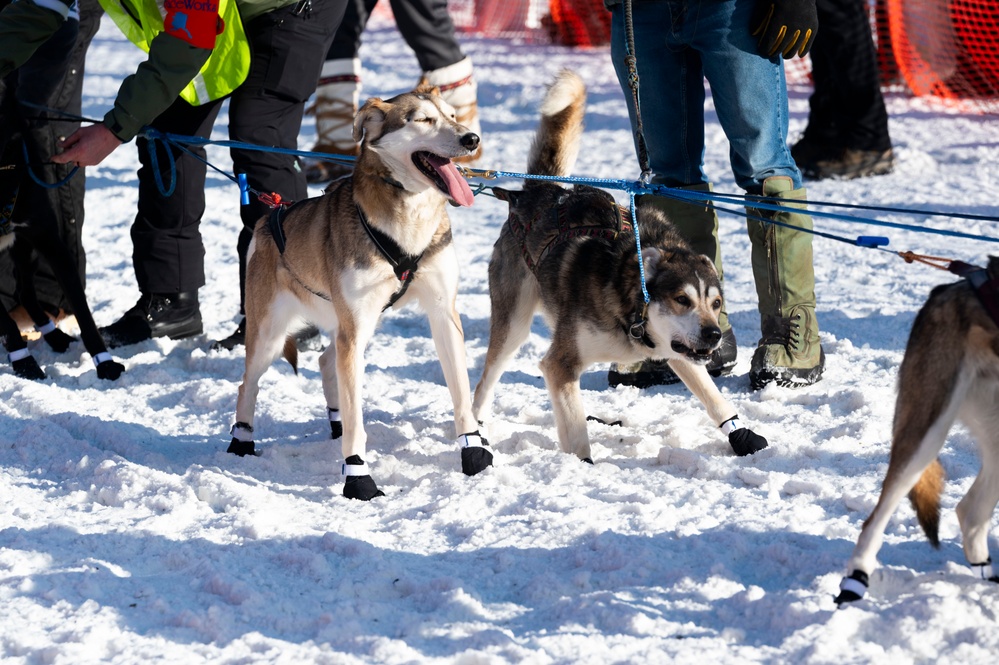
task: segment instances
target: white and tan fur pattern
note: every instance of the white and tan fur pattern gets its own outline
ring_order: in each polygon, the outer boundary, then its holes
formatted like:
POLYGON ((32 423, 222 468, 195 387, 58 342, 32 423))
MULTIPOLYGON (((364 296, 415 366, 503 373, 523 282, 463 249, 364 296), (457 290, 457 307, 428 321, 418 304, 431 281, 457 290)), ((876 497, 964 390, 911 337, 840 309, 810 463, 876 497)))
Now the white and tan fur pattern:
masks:
POLYGON ((246 295, 246 369, 238 397, 231 453, 253 453, 252 428, 259 378, 283 350, 289 361, 296 365, 297 352, 287 333, 305 320, 330 333, 331 343, 319 359, 327 408, 341 416, 332 433, 342 435, 346 496, 365 500, 380 495, 363 461, 367 445, 361 406, 364 350, 384 309, 403 284, 364 226, 360 210, 369 225, 392 240, 405 255, 420 257, 415 276, 397 305, 416 301, 426 313, 454 408, 456 433, 464 443, 482 447, 472 415, 462 327, 455 305, 458 282, 458 262, 451 240, 451 226, 446 210, 449 201, 470 206, 473 194, 450 160, 474 152, 480 139, 454 120, 454 110, 442 101, 436 88, 422 88, 387 100, 370 98, 355 117, 354 133, 362 145, 353 174, 329 185, 324 196, 301 202, 288 210, 282 221, 286 247, 282 255, 267 217, 257 224, 248 260, 246 295), (367 488, 357 488, 359 478, 367 488))
MULTIPOLYGON (((503 369, 528 336, 534 314, 541 310, 551 330, 552 342, 540 365, 552 402, 561 450, 591 462, 591 451, 579 384, 580 374, 594 362, 631 363, 651 358, 668 359, 672 368, 704 405, 713 421, 729 430, 738 430, 740 442, 753 441, 752 451, 732 445, 744 455, 766 446, 766 440, 735 424, 736 412, 715 387, 704 366, 721 339, 718 317, 723 300, 717 272, 709 259, 694 253, 662 214, 652 207, 640 207, 638 220, 643 246, 642 258, 650 297, 643 336, 637 339, 628 333, 642 302, 636 244, 630 230, 611 237, 574 237, 553 245, 551 236, 565 220, 585 229, 608 229, 619 223, 621 211, 608 193, 589 187, 564 188, 554 183, 527 179, 523 192, 496 189, 497 196, 510 202, 510 214, 495 245, 489 268, 491 311, 490 338, 482 377, 476 388, 473 409, 480 421, 485 417, 503 369)), ((549 89, 541 108, 541 123, 529 154, 529 174, 562 176, 570 172, 579 150, 586 93, 582 79, 570 71, 563 71, 549 89)))
MULTIPOLYGON (((987 542, 991 516, 999 500, 999 329, 966 280, 936 288, 916 317, 899 372, 898 392, 893 423, 893 437, 889 464, 878 503, 864 525, 849 563, 849 572, 835 601, 839 604, 859 600, 865 594, 870 574, 874 571, 885 528, 902 499, 908 495, 926 535, 934 547, 939 546, 939 514, 944 475, 938 456, 955 421, 960 420, 978 442, 982 465, 980 473, 957 507, 965 557, 974 570, 983 577, 999 583, 999 577, 992 567, 987 542)), ((993 280, 999 278, 999 258, 990 258, 988 272, 993 280)))

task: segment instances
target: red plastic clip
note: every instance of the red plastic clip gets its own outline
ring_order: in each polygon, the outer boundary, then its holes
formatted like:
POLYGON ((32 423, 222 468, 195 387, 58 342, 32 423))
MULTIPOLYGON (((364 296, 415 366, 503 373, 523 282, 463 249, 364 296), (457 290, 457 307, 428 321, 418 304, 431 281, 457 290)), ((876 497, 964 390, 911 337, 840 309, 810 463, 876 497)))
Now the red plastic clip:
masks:
POLYGON ((269 194, 263 193, 258 193, 257 197, 262 202, 271 208, 276 208, 280 206, 290 206, 291 202, 283 200, 280 194, 273 192, 269 194))

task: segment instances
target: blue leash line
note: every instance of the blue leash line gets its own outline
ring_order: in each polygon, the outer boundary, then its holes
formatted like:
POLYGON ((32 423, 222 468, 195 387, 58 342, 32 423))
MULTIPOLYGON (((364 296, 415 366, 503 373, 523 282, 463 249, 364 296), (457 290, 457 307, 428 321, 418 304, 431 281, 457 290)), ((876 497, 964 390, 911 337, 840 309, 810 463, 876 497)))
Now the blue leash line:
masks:
POLYGON ((629 194, 629 203, 632 222, 632 227, 635 239, 640 277, 640 285, 644 301, 647 306, 650 301, 650 296, 647 289, 646 280, 639 228, 637 221, 637 217, 635 199, 635 195, 633 192, 629 194))
POLYGON ((318 158, 328 161, 332 161, 347 164, 352 164, 356 161, 356 157, 331 153, 309 151, 271 146, 261 146, 245 142, 226 140, 217 140, 201 137, 181 135, 163 132, 150 128, 146 128, 138 135, 143 137, 162 140, 169 143, 201 146, 212 145, 231 148, 269 152, 279 154, 318 158))
MULTIPOLYGON (((609 189, 622 190, 628 194, 636 240, 640 247, 634 200, 635 195, 649 193, 671 198, 712 205, 717 211, 741 217, 753 218, 743 210, 735 210, 717 206, 714 202, 738 204, 775 212, 803 212, 798 208, 792 208, 771 202, 766 197, 708 192, 699 192, 646 183, 642 181, 578 176, 556 176, 458 167, 466 178, 479 176, 489 180, 505 178, 572 184, 582 184, 609 189)), ((209 145, 298 156, 307 156, 351 165, 357 160, 353 157, 337 154, 257 145, 239 141, 221 140, 163 132, 147 127, 139 135, 150 141, 150 157, 157 186, 163 196, 167 197, 173 194, 176 184, 176 163, 172 151, 168 150, 170 178, 169 186, 164 184, 155 147, 157 141, 176 146, 239 185, 242 193, 250 191, 240 180, 188 149, 187 145, 209 145)), ((949 213, 927 210, 803 200, 800 204, 808 206, 807 214, 815 218, 824 218, 958 238, 998 243, 999 238, 977 234, 937 229, 813 209, 812 206, 830 207, 932 217, 947 217, 974 221, 999 222, 999 217, 962 213, 949 213)), ((869 246, 862 236, 855 240, 813 230, 798 229, 818 236, 861 246, 869 246)), ((45 188, 58 188, 70 180, 78 171, 78 167, 57 183, 45 183, 29 167, 28 171, 33 181, 45 188)), ((477 183, 472 195, 483 193, 489 186, 484 183, 477 183)), ((757 219, 761 221, 783 225, 770 219, 757 219)))
MULTIPOLYGON (((711 204, 716 210, 742 217, 747 217, 746 212, 715 206, 713 202, 734 203, 764 210, 780 212, 803 212, 803 210, 773 203, 766 197, 754 195, 737 195, 707 192, 698 192, 660 185, 647 185, 640 181, 617 179, 590 178, 574 176, 551 176, 498 171, 485 171, 473 169, 462 169, 469 175, 493 179, 500 177, 574 184, 584 184, 611 189, 620 189, 632 196, 638 193, 648 193, 689 202, 711 204)), ((932 234, 990 242, 999 242, 999 238, 977 234, 937 229, 819 210, 813 210, 810 206, 822 206, 873 210, 890 213, 944 217, 991 222, 999 222, 999 217, 959 213, 953 214, 926 210, 868 206, 820 201, 803 200, 797 203, 808 206, 808 210, 804 212, 810 216, 932 234)), ((804 232, 866 246, 862 243, 812 230, 800 229, 804 232)), ((767 219, 762 221, 773 222, 767 219)))
POLYGON ((79 166, 74 166, 68 174, 56 183, 48 183, 39 178, 30 165, 27 145, 22 140, 22 151, 24 156, 26 169, 29 176, 37 185, 47 189, 55 189, 61 187, 74 177, 79 169, 79 166))

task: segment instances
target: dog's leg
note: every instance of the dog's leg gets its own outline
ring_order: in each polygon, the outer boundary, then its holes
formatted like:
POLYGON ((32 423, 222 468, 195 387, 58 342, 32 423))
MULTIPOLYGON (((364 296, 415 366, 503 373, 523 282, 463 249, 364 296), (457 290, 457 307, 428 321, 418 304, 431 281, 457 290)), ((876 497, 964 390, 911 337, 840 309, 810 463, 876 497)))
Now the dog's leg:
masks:
MULTIPOLYGON (((106 380, 117 380, 126 369, 123 365, 115 361, 109 352, 93 318, 83 287, 69 251, 58 235, 58 229, 52 228, 45 238, 37 233, 33 234, 33 240, 40 254, 46 259, 70 303, 80 328, 82 340, 95 365, 98 376, 106 380)), ((50 333, 45 334, 45 340, 57 351, 64 341, 61 336, 71 339, 54 326, 50 333)))
POLYGON ((44 380, 46 375, 30 352, 24 339, 21 335, 17 322, 12 318, 4 307, 0 306, 0 328, 4 336, 4 344, 13 369, 16 375, 26 379, 37 380, 44 380))
POLYGON ((834 600, 839 605, 858 600, 865 595, 870 575, 876 567, 876 556, 883 542, 884 531, 897 506, 909 494, 927 536, 935 544, 942 469, 935 462, 972 381, 960 371, 962 349, 957 345, 935 345, 935 351, 928 356, 915 349, 911 339, 900 371, 899 388, 894 417, 893 439, 889 463, 878 502, 863 526, 848 566, 850 572, 840 584, 841 593, 834 600))
POLYGON ((323 389, 327 407, 327 414, 332 439, 336 440, 341 438, 343 434, 343 426, 339 409, 339 401, 336 366, 336 335, 332 334, 330 343, 320 356, 319 360, 323 389))
POLYGON ((982 466, 979 474, 967 494, 959 503, 956 510, 961 529, 963 550, 972 569, 984 579, 999 582, 999 572, 992 567, 988 549, 988 537, 992 514, 999 503, 999 415, 995 409, 999 401, 999 393, 993 381, 979 380, 969 389, 960 417, 979 444, 982 466))
POLYGON ((463 332, 461 321, 455 306, 458 278, 458 266, 453 246, 449 246, 422 277, 425 281, 417 292, 421 304, 427 313, 436 350, 454 406, 455 430, 460 448, 462 470, 468 476, 474 475, 492 465, 493 457, 488 447, 488 441, 480 434, 472 409, 463 332))
POLYGON ((561 330, 554 331, 552 345, 539 364, 551 399, 556 423, 560 447, 563 452, 574 454, 582 460, 592 464, 590 445, 586 424, 586 414, 582 401, 579 380, 584 368, 574 344, 574 336, 561 330))
POLYGON ((364 367, 363 353, 379 318, 376 310, 352 316, 350 312, 338 312, 339 326, 333 338, 336 357, 336 379, 343 433, 341 445, 344 461, 342 472, 345 477, 343 495, 348 498, 366 501, 385 495, 374 482, 364 458, 366 451, 366 434, 363 427, 363 417, 361 405, 362 395, 361 381, 364 367), (359 321, 366 322, 360 326, 359 321))
POLYGON ((767 447, 768 443, 764 437, 741 425, 734 407, 725 399, 703 365, 697 365, 681 359, 671 359, 667 362, 677 375, 706 408, 709 416, 723 431, 728 436, 730 444, 737 455, 742 456, 752 454, 767 447))
POLYGON ((231 430, 232 440, 227 452, 241 456, 257 454, 253 438, 253 427, 255 407, 259 391, 259 381, 263 374, 283 351, 289 317, 280 312, 273 302, 273 295, 270 302, 263 306, 256 305, 257 300, 247 297, 247 317, 245 347, 245 369, 243 379, 238 391, 236 414, 236 421, 231 430))
MULTIPOLYGON (((496 279, 492 279, 493 271, 490 267, 490 290, 491 310, 489 342, 481 378, 476 386, 472 411, 479 422, 484 420, 492 403, 495 387, 510 360, 527 339, 539 299, 538 285, 535 279, 524 269, 509 275, 498 275, 496 279)), ((517 258, 523 266, 523 261, 518 254, 517 258)))

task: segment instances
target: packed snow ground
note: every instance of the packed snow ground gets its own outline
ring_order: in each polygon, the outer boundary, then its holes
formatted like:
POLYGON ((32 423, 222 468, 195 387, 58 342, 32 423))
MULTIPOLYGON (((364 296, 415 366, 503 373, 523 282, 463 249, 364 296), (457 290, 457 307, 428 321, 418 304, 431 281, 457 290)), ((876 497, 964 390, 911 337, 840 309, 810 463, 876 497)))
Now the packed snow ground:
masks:
MULTIPOLYGON (((329 441, 315 350, 304 353, 298 377, 283 360, 265 374, 257 415, 259 459, 225 454, 243 367, 243 352, 209 352, 207 342, 231 332, 237 317, 237 188, 212 173, 203 227, 209 283, 201 292, 205 336, 183 341, 156 340, 116 351, 129 370, 116 384, 99 381, 81 343, 60 357, 37 343, 32 348, 51 378, 36 384, 0 369, 0 659, 9 663, 171 662, 416 663, 892 662, 994 663, 999 654, 999 586, 974 580, 965 565, 953 508, 978 473, 975 444, 962 429, 954 431, 941 458, 948 473, 939 551, 929 546, 907 504, 892 519, 868 599, 838 612, 832 601, 862 522, 873 508, 887 464, 896 377, 909 327, 931 287, 952 277, 893 255, 820 238, 814 241, 820 321, 827 363, 824 381, 808 389, 749 391, 747 371, 759 330, 744 219, 722 217, 728 305, 739 341, 739 365, 718 384, 750 425, 770 439, 770 449, 739 459, 683 385, 643 390, 607 387, 605 366, 594 367, 582 380, 589 413, 625 422, 621 428, 591 424, 595 467, 559 452, 549 401, 537 366, 548 339, 541 319, 500 384, 488 433, 497 455, 495 467, 471 479, 461 474, 449 399, 424 316, 415 309, 388 312, 366 354, 364 409, 373 474, 388 496, 366 504, 342 498, 339 445, 329 441)), ((465 48, 475 61, 485 149, 481 167, 522 171, 545 85, 562 66, 578 70, 589 84, 588 126, 576 174, 634 179, 637 169, 623 100, 606 50, 581 51, 466 38, 465 48)), ((809 184, 812 200, 998 215, 999 149, 995 117, 958 114, 928 100, 892 95, 888 101, 899 166, 889 177, 809 184)), ((136 199, 134 146, 128 144, 87 175, 88 297, 99 325, 111 323, 138 297, 131 266, 130 227, 136 199)), ((472 386, 479 377, 488 339, 487 260, 506 214, 505 204, 482 194, 471 208, 451 212, 463 268, 460 300, 472 386)), ((365 94, 389 96, 411 87, 419 75, 416 61, 390 24, 370 27, 363 50, 365 94)), ((84 113, 102 116, 138 55, 107 23, 90 49, 84 113)), ((995 244, 816 218, 816 227, 838 236, 889 235, 892 247, 982 263, 995 244)), ((719 191, 734 192, 725 139, 709 104, 707 168, 719 191)), ((927 215, 872 215, 905 224, 996 235, 995 226, 927 215)), ((792 137, 805 126, 808 87, 791 88, 792 137)), ((227 151, 211 149, 212 162, 229 169, 227 151)), ((300 146, 312 146, 315 129, 307 121, 300 146)))

